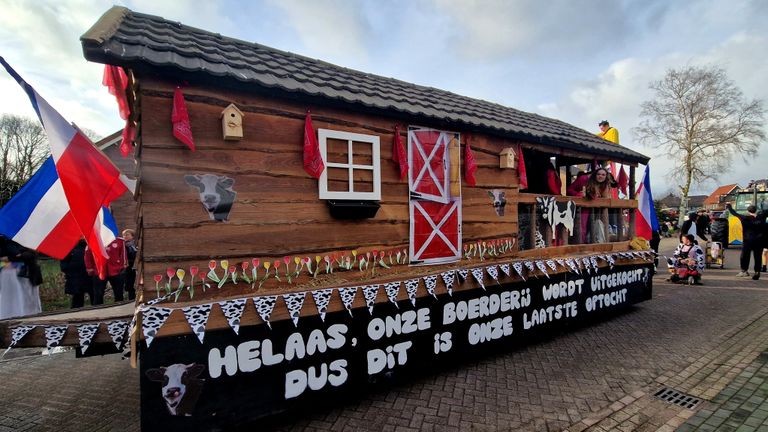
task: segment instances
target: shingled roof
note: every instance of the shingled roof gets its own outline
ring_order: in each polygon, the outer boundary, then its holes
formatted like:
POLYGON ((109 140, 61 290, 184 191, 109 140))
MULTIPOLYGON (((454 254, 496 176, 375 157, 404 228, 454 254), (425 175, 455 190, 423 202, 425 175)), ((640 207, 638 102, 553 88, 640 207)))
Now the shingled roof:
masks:
POLYGON ((202 73, 242 85, 262 87, 331 100, 355 106, 398 113, 460 125, 466 125, 490 134, 592 153, 629 162, 647 163, 649 158, 625 147, 614 145, 584 130, 561 121, 440 90, 349 69, 257 44, 226 37, 154 16, 135 12, 116 6, 107 11, 81 39, 85 56, 87 60, 136 68, 142 65, 150 65, 168 72, 202 73))

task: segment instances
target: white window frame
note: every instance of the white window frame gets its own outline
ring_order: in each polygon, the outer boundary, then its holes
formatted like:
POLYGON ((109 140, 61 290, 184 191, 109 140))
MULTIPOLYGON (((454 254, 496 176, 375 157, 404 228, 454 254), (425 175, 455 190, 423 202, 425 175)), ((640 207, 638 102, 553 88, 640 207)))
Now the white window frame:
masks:
POLYGON ((326 166, 319 179, 319 199, 370 200, 381 201, 380 140, 378 136, 361 134, 325 129, 318 129, 318 138, 321 155, 326 166), (328 191, 328 168, 343 168, 348 169, 349 191, 328 191), (348 159, 347 163, 328 162, 327 151, 327 139, 334 139, 348 142, 348 159), (353 142, 368 143, 372 145, 372 165, 353 164, 353 142), (373 192, 354 192, 354 170, 367 170, 372 171, 373 183, 373 192))

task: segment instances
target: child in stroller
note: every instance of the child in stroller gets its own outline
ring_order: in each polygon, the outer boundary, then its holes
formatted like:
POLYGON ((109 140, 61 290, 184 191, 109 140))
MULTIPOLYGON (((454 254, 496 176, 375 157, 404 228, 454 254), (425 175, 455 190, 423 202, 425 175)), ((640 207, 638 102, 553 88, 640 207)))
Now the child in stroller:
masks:
POLYGON ((695 238, 692 234, 688 234, 682 237, 682 243, 679 244, 673 255, 674 259, 668 259, 671 275, 668 281, 675 282, 689 283, 689 285, 700 284, 703 271, 705 267, 705 254, 701 247, 696 243, 695 238))

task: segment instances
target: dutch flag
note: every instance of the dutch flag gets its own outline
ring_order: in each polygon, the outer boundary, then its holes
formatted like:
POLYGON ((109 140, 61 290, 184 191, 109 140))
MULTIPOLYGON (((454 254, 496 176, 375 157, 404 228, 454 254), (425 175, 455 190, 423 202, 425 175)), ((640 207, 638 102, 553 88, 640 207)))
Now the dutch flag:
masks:
POLYGON ((650 170, 649 165, 646 165, 643 181, 639 186, 636 194, 638 202, 638 216, 636 220, 636 235, 650 241, 652 237, 652 232, 659 230, 659 225, 654 206, 650 182, 650 170))
MULTIPOLYGON (((76 236, 75 242, 82 235, 93 252, 100 278, 105 276, 107 254, 105 247, 109 236, 102 237, 107 230, 103 209, 132 186, 131 181, 121 174, 108 158, 96 148, 84 134, 68 122, 54 109, 0 57, 0 62, 26 92, 47 134, 52 155, 46 172, 36 180, 40 183, 37 191, 46 190, 38 202, 41 206, 28 204, 26 210, 33 208, 26 220, 22 218, 25 213, 7 205, 3 208, 23 222, 19 229, 28 240, 20 244, 40 250, 41 245, 46 248, 54 243, 60 242, 70 247, 75 243, 71 239, 76 236), (58 236, 64 232, 68 233, 61 241, 58 236), (55 175, 49 171, 51 162, 54 168, 55 175), (26 230, 21 229, 28 225, 26 230)), ((57 245, 49 247, 57 256, 65 246, 57 245)), ((26 198, 31 203, 33 198, 26 198)), ((16 233, 11 238, 20 236, 16 233)))

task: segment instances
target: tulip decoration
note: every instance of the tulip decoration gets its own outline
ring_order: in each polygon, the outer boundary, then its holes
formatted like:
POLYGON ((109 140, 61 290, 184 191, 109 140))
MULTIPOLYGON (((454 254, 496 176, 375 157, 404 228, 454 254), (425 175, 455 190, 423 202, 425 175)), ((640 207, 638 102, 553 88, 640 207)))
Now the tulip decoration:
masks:
POLYGON ((313 276, 314 277, 316 278, 319 272, 320 268, 320 263, 322 259, 322 257, 318 255, 315 258, 316 265, 315 270, 313 276))
POLYGON ((210 284, 206 283, 206 275, 203 273, 200 274, 201 280, 201 284, 203 292, 205 292, 206 288, 210 288, 210 284))
POLYGON ((263 278, 261 280, 259 284, 259 289, 260 289, 269 276, 271 266, 271 262, 270 261, 266 261, 262 264, 265 269, 265 274, 263 278))
POLYGON ((279 260, 275 260, 273 264, 275 269, 275 277, 278 281, 282 281, 279 276, 279 268, 281 263, 279 260))
POLYGON ((166 270, 167 281, 165 287, 166 294, 170 294, 172 291, 171 284, 176 272, 173 268, 169 267, 166 270))
POLYGON ((221 268, 224 270, 224 274, 222 278, 218 281, 218 287, 220 288, 225 283, 229 276, 229 269, 230 265, 228 260, 221 260, 220 263, 221 268))
MULTIPOLYGON (((379 265, 385 268, 390 268, 384 261, 385 253, 384 251, 379 251, 379 265)), ((391 263, 391 253, 390 255, 390 265, 391 263)))
POLYGON ((298 278, 302 269, 303 269, 304 265, 304 259, 299 257, 294 257, 295 270, 294 271, 294 277, 298 278))
POLYGON ((289 265, 291 261, 291 257, 287 256, 286 256, 284 257, 283 258, 283 262, 285 265, 285 269, 286 277, 288 281, 289 284, 292 284, 292 281, 290 267, 289 265))
POLYGON ((260 260, 257 258, 253 258, 251 261, 252 266, 251 271, 252 279, 252 283, 251 288, 253 289, 254 288, 258 278, 258 268, 260 264, 260 260))
POLYGON ((327 255, 326 254, 323 258, 323 260, 325 263, 325 270, 326 274, 332 273, 332 271, 331 258, 327 255))
POLYGON ((209 271, 207 275, 209 279, 215 282, 219 282, 220 280, 218 276, 215 271, 217 264, 215 260, 210 260, 208 265, 209 269, 209 271))
POLYGON ((358 252, 357 250, 352 250, 351 253, 353 257, 353 260, 351 264, 350 263, 350 268, 357 262, 357 258, 358 252))
POLYGON ((242 277, 246 282, 250 284, 251 283, 251 279, 248 275, 247 271, 250 265, 251 264, 247 261, 243 261, 241 264, 242 277))
POLYGON ((304 260, 307 267, 307 270, 310 276, 314 275, 313 274, 312 267, 312 261, 310 257, 306 257, 304 260))
MULTIPOLYGON (((233 283, 237 285, 237 270, 236 266, 232 265, 227 268, 227 275, 231 278, 233 283)), ((219 282, 218 287, 220 289, 226 280, 226 277, 221 281, 219 282)))
POLYGON ((155 274, 157 275, 154 275, 154 280, 156 284, 156 297, 160 298, 160 292, 159 283, 162 281, 163 277, 163 276, 159 274, 155 274))
POLYGON ((194 280, 198 273, 199 273, 199 269, 198 266, 193 265, 189 267, 189 271, 191 279, 190 284, 190 288, 193 293, 194 289, 194 280))

